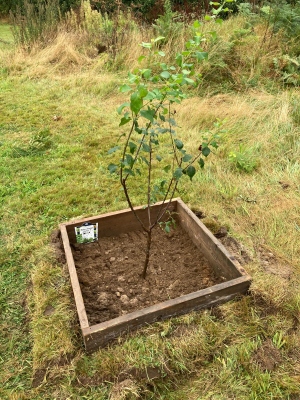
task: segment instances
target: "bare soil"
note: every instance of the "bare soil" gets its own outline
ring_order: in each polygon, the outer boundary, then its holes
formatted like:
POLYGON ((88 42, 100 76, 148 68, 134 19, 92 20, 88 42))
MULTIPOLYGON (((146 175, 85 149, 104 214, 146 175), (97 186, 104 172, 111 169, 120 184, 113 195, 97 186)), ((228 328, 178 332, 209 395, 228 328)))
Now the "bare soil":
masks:
POLYGON ((259 365, 262 370, 267 371, 272 371, 276 369, 277 365, 279 365, 282 361, 282 357, 280 351, 275 347, 270 339, 267 339, 262 345, 256 352, 252 358, 253 361, 259 365))
POLYGON ((74 244, 72 250, 88 318, 91 325, 109 320, 117 317, 152 305, 206 288, 222 282, 222 278, 215 276, 214 272, 201 252, 192 242, 188 235, 178 224, 174 230, 168 234, 158 227, 153 231, 153 240, 149 265, 146 280, 141 277, 145 255, 146 235, 141 231, 130 232, 116 237, 101 237, 98 242, 86 244, 74 244))

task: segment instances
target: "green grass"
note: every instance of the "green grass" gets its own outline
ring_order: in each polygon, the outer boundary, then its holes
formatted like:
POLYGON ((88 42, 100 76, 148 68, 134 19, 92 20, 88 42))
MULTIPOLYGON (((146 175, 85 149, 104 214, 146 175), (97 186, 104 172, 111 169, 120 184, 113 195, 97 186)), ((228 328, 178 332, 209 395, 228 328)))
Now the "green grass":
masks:
POLYGON ((1 19, 0 21, 0 50, 8 50, 12 46, 14 41, 12 33, 11 28, 7 23, 1 22, 1 19))
MULTIPOLYGON (((200 130, 210 129, 215 118, 226 119, 225 126, 227 132, 216 155, 209 160, 203 172, 195 176, 192 184, 186 181, 180 187, 179 194, 188 204, 228 227, 230 234, 246 246, 253 259, 245 268, 254 277, 250 295, 211 310, 195 313, 144 328, 89 356, 84 353, 68 275, 64 267, 55 258, 50 237, 60 223, 81 216, 90 216, 127 207, 117 179, 108 173, 107 166, 111 160, 106 154, 120 135, 116 107, 126 99, 116 91, 125 74, 103 72, 95 59, 94 64, 72 67, 73 71, 53 69, 56 63, 46 61, 44 52, 39 54, 12 53, 1 61, 0 76, 0 205, 0 302, 1 318, 0 353, 0 397, 4 399, 108 399, 110 395, 115 399, 231 399, 296 399, 300 393, 299 346, 300 221, 299 216, 300 192, 299 94, 297 90, 277 88, 275 95, 264 90, 254 90, 186 100, 177 110, 181 133, 188 147, 198 144, 200 130), (269 340, 278 351, 278 362, 274 370, 265 370, 256 360, 256 355, 269 340), (241 152, 246 166, 255 160, 255 168, 241 168, 230 159, 230 152, 241 152), (260 255, 271 253, 276 274, 267 273, 260 255), (289 279, 282 277, 279 272, 288 266, 291 272, 289 279), (156 379, 147 378, 151 367, 155 371, 156 379), (128 378, 124 388, 116 383, 128 378)), ((142 193, 137 190, 134 198, 137 204, 142 201, 142 193)), ((0 27, 0 37, 9 30, 3 23, 0 27)))

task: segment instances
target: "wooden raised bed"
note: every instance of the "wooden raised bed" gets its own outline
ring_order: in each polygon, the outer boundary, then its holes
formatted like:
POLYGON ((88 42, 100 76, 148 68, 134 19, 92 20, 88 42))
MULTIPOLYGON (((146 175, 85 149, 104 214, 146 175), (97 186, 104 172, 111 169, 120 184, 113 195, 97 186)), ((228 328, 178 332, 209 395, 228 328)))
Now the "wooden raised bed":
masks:
MULTIPOLYGON (((98 232, 99 238, 106 236, 114 236, 140 229, 140 226, 130 209, 105 214, 98 216, 74 221, 60 225, 61 234, 75 300, 78 315, 86 351, 91 352, 105 345, 111 340, 123 333, 153 322, 204 308, 209 308, 215 305, 226 302, 238 295, 246 293, 251 283, 251 278, 234 258, 194 214, 180 199, 173 199, 169 206, 169 210, 176 212, 178 222, 188 234, 192 241, 203 253, 218 276, 222 276, 226 281, 208 288, 204 289, 139 310, 92 326, 89 323, 70 245, 76 243, 75 227, 86 222, 98 223, 98 232)), ((137 212, 142 221, 147 219, 147 210, 142 207, 136 207, 137 212)), ((161 203, 153 205, 153 212, 158 211, 161 203)))

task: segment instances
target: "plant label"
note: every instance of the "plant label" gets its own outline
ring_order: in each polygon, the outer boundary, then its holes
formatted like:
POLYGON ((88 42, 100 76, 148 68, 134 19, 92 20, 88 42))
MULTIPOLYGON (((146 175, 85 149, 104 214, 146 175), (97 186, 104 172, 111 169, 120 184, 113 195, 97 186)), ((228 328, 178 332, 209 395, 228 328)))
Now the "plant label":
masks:
POLYGON ((77 243, 89 243, 98 240, 98 223, 92 224, 88 222, 86 223, 85 223, 80 226, 75 227, 75 229, 76 239, 77 243))

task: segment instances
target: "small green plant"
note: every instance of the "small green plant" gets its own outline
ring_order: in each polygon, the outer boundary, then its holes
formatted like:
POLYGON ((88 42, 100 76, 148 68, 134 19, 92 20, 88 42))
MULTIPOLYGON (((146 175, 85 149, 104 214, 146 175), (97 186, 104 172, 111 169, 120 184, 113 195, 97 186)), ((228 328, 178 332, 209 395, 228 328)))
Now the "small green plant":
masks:
POLYGON ((272 340, 273 342, 273 343, 277 349, 281 349, 286 343, 286 341, 284 340, 282 331, 277 331, 274 335, 272 340))
POLYGON ((186 149, 182 140, 177 136, 176 111, 174 105, 179 104, 186 96, 184 88, 197 86, 200 81, 200 77, 195 71, 195 64, 201 62, 207 58, 207 53, 202 50, 201 44, 205 39, 199 29, 201 24, 197 20, 193 25, 194 37, 185 43, 183 51, 177 53, 174 58, 174 63, 166 64, 163 60, 165 53, 159 49, 158 43, 162 41, 165 37, 159 37, 141 45, 148 54, 140 56, 138 60, 144 66, 129 73, 129 84, 122 85, 120 89, 123 93, 130 93, 130 99, 118 108, 118 112, 121 116, 120 127, 130 123, 129 133, 120 135, 126 139, 123 146, 118 145, 109 150, 109 155, 121 149, 121 158, 118 164, 112 163, 107 167, 111 173, 118 173, 128 204, 147 236, 146 256, 142 275, 145 279, 149 260, 153 228, 162 222, 168 232, 172 224, 172 220, 166 223, 164 217, 168 210, 168 206, 176 191, 179 182, 184 176, 192 179, 196 172, 196 163, 200 169, 204 167, 205 159, 218 145, 219 133, 215 132, 209 136, 199 137, 199 141, 192 150, 192 154, 186 149), (129 182, 138 180, 142 182, 143 178, 146 186, 145 196, 148 219, 147 223, 143 222, 135 211, 129 182), (157 215, 153 216, 151 210, 151 206, 159 197, 163 200, 157 215), (158 168, 162 178, 158 181, 156 177, 158 168))
POLYGON ((125 40, 130 33, 137 29, 137 25, 132 16, 130 10, 122 11, 119 2, 115 4, 114 14, 109 14, 106 12, 101 12, 92 8, 90 0, 82 0, 78 11, 71 10, 66 16, 66 24, 68 28, 77 32, 84 32, 86 38, 86 42, 92 45, 97 49, 99 53, 107 52, 111 57, 114 60, 124 44, 125 40))
POLYGON ((245 147, 243 144, 240 144, 239 149, 238 151, 231 151, 229 154, 229 161, 239 170, 248 173, 250 173, 257 168, 258 164, 257 158, 255 157, 253 149, 245 147))
POLYGON ((13 156, 16 157, 24 157, 28 156, 41 155, 52 147, 53 143, 49 129, 45 129, 35 134, 33 134, 26 148, 22 147, 14 147, 13 150, 13 156))
POLYGON ((13 33, 16 43, 21 45, 28 46, 35 42, 39 41, 45 43, 56 33, 62 17, 59 0, 55 0, 41 1, 36 4, 28 0, 24 0, 22 6, 17 6, 15 11, 10 13, 11 20, 13 24, 13 33))
POLYGON ((288 55, 283 55, 273 59, 275 70, 280 79, 285 85, 289 85, 298 86, 300 85, 300 56, 296 57, 291 57, 288 55))
POLYGON ((180 14, 177 12, 173 12, 171 2, 170 0, 165 0, 164 5, 164 14, 159 16, 155 21, 153 25, 155 31, 158 36, 164 36, 164 42, 168 42, 171 39, 179 35, 182 29, 184 24, 180 20, 180 14))

